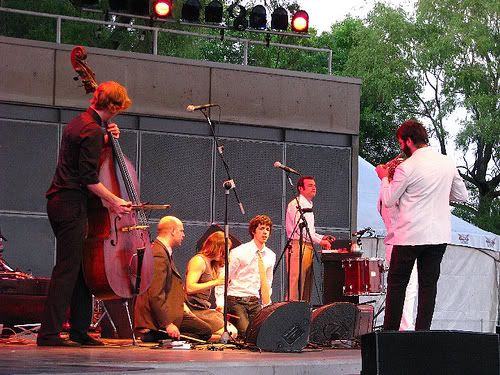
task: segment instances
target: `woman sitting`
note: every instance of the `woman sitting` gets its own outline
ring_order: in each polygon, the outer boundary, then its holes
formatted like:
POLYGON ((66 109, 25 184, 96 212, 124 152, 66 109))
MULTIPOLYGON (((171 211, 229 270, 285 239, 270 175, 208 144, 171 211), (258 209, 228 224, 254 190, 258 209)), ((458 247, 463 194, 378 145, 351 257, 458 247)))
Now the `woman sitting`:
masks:
MULTIPOLYGON (((224 232, 218 231, 213 233, 207 238, 198 254, 191 258, 187 266, 186 283, 186 303, 197 317, 207 323, 211 327, 213 335, 222 335, 224 331, 224 321, 222 312, 211 309, 210 295, 214 287, 220 285, 224 285, 224 275, 220 272, 224 264, 225 256, 225 249, 224 232)), ((227 325, 228 332, 231 336, 236 337, 237 333, 236 329, 229 321, 227 325)), ((229 242, 229 249, 231 246, 231 242, 229 242)))

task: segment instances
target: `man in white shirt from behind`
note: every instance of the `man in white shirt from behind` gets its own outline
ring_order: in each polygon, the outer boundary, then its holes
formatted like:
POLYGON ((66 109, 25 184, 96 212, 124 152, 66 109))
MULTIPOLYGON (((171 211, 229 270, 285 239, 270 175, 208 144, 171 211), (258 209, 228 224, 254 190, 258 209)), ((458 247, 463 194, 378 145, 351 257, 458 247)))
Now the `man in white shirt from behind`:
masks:
MULTIPOLYGON (((416 262, 412 269, 410 278, 407 287, 404 300, 403 311, 399 331, 415 330, 415 310, 417 299, 418 290, 417 267, 416 262)), ((383 191, 381 186, 378 205, 378 209, 386 228, 386 235, 384 239, 385 251, 385 262, 387 267, 389 267, 392 253, 393 245, 389 244, 391 241, 394 234, 392 228, 392 227, 396 221, 399 209, 398 205, 391 207, 385 207, 382 202, 382 195, 383 191)), ((393 177, 389 174, 389 182, 393 177)))
POLYGON ((437 291, 437 283, 440 272, 440 265, 447 245, 451 240, 451 211, 449 205, 449 201, 466 201, 468 197, 466 187, 453 162, 450 158, 435 151, 428 146, 428 135, 423 125, 416 120, 409 120, 402 123, 395 133, 403 152, 409 157, 396 168, 393 179, 389 182, 387 168, 383 165, 377 166, 376 171, 382 182, 382 202, 385 207, 393 207, 399 205, 398 215, 392 228, 394 236, 388 243, 393 246, 388 278, 388 285, 384 323, 384 330, 395 331, 399 329, 402 314, 405 292, 415 260, 417 261, 419 290, 418 291, 418 306, 415 330, 429 330, 431 326, 437 291))
MULTIPOLYGON (((240 336, 244 337, 249 324, 253 318, 265 305, 270 304, 270 297, 272 292, 273 270, 276 260, 276 254, 265 245, 272 231, 272 222, 269 216, 263 215, 257 215, 249 222, 249 232, 252 240, 231 250, 229 256, 228 289, 227 307, 228 313, 239 317, 234 322, 240 336), (263 265, 262 276, 259 267, 259 257, 262 258, 263 265), (265 283, 262 288, 261 282, 265 283)), ((215 288, 217 310, 223 311, 224 301, 224 286, 219 286, 215 288)))

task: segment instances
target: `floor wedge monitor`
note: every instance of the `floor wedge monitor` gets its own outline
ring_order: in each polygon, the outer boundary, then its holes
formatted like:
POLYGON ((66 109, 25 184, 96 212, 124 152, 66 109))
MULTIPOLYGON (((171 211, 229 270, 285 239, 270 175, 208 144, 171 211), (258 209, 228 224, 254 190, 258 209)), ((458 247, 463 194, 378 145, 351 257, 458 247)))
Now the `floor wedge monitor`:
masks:
POLYGON ((246 339, 246 343, 265 351, 278 352, 301 352, 308 342, 311 318, 311 306, 305 302, 278 302, 265 307, 257 314, 251 322, 247 330, 246 339))

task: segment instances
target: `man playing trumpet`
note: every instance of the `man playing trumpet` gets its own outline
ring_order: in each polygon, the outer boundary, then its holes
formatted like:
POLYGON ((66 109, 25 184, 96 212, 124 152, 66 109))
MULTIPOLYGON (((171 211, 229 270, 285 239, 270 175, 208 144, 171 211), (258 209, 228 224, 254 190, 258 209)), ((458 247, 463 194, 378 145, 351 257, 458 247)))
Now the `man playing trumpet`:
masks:
MULTIPOLYGON (((413 330, 415 329, 415 307, 418 287, 417 272, 417 267, 415 263, 412 269, 410 278, 406 290, 404 301, 402 316, 399 328, 400 331, 413 330)), ((385 260, 387 268, 390 264, 393 246, 390 243, 394 235, 393 228, 394 224, 396 221, 399 210, 399 206, 397 203, 392 207, 385 207, 382 202, 383 186, 381 183, 379 195, 378 210, 383 220, 386 230, 386 235, 384 239, 385 251, 385 260)), ((383 165, 387 170, 389 184, 392 180, 397 166, 406 160, 404 152, 401 152, 397 157, 383 165)))
POLYGON ((394 235, 388 242, 393 247, 388 277, 388 287, 384 323, 384 330, 399 330, 406 288, 410 277, 411 271, 416 259, 418 272, 418 306, 415 330, 430 330, 435 303, 441 261, 448 243, 451 239, 451 217, 449 201, 466 201, 468 197, 466 187, 453 162, 450 158, 435 151, 428 146, 428 135, 422 124, 413 118, 402 123, 396 132, 396 137, 408 159, 396 167, 393 179, 389 182, 387 168, 382 165, 376 166, 376 171, 382 182, 382 204, 386 207, 393 207, 398 203, 399 209, 395 222, 391 226, 394 235))

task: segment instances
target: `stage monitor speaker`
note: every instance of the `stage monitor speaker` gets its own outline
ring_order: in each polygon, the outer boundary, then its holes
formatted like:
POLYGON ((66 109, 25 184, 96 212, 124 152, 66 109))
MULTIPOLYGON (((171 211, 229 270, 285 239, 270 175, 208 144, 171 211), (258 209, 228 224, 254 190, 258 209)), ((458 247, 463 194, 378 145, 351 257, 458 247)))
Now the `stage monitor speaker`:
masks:
MULTIPOLYGON (((205 232, 200 238, 197 242, 196 247, 196 252, 198 252, 202 248, 203 244, 208 237, 213 233, 217 231, 225 232, 224 231, 224 229, 220 226, 216 224, 212 224, 205 232)), ((242 244, 242 242, 236 237, 230 233, 229 237, 232 243, 232 248, 234 248, 242 244)))
POLYGON ((301 352, 308 342, 311 319, 311 307, 307 302, 278 302, 265 307, 258 313, 250 323, 246 333, 246 343, 265 351, 278 352, 301 352))
POLYGON ((314 310, 312 314, 311 330, 310 337, 310 342, 320 345, 330 345, 332 341, 339 340, 351 340, 354 336, 355 327, 358 317, 358 309, 355 304, 347 302, 337 302, 322 306, 314 310))
POLYGON ((394 375, 398 374, 413 375, 440 375, 444 374, 463 375, 479 374, 484 375, 499 375, 499 335, 490 333, 479 333, 459 331, 407 331, 393 332, 374 332, 361 337, 362 347, 362 368, 361 375, 394 375))

